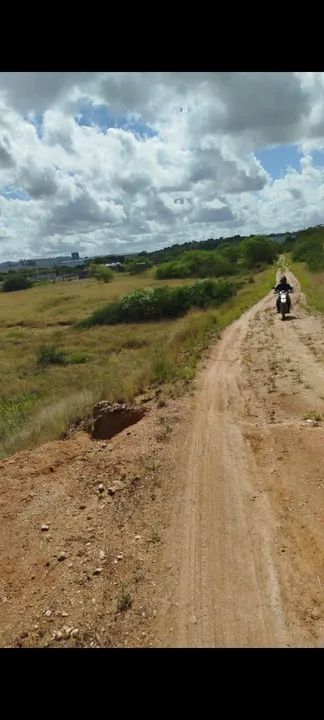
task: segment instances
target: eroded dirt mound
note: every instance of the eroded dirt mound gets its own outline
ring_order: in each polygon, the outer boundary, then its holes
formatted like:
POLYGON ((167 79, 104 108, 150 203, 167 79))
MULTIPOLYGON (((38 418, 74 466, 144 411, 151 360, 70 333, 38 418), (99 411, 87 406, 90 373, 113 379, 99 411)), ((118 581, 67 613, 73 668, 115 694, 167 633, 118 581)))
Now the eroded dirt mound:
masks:
POLYGON ((72 438, 76 431, 83 431, 89 433, 94 439, 110 439, 125 429, 137 423, 143 418, 148 409, 140 405, 131 405, 124 403, 114 403, 107 401, 101 401, 95 405, 90 416, 83 419, 78 419, 67 432, 63 434, 62 439, 72 438))
POLYGON ((101 401, 93 408, 93 419, 90 431, 93 438, 100 439, 109 439, 126 428, 136 423, 144 417, 146 410, 138 405, 138 407, 130 405, 117 403, 114 404, 106 401, 101 401))

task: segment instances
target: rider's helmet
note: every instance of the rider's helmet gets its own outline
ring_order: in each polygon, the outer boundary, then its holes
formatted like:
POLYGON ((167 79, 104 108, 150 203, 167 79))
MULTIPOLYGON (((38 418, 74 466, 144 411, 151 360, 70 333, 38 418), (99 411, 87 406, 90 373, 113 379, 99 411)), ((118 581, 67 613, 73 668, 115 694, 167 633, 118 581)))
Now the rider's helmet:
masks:
POLYGON ((287 280, 286 276, 282 276, 281 278, 281 282, 284 283, 288 282, 287 281, 287 280))

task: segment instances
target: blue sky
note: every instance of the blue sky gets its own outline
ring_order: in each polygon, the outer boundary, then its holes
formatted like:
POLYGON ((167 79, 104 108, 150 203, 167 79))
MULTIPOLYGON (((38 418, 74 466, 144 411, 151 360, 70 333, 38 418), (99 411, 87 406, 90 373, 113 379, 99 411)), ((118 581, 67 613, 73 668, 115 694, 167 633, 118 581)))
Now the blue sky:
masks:
POLYGON ((295 145, 282 145, 277 147, 261 149, 255 152, 256 158, 260 161, 264 168, 271 176, 274 180, 285 175, 289 167, 290 167, 300 172, 300 153, 295 145))
MULTIPOLYGON (((118 113, 107 105, 82 102, 79 104, 78 111, 75 117, 76 122, 81 126, 91 127, 98 126, 102 132, 106 132, 110 128, 119 128, 129 130, 139 137, 143 138, 156 136, 157 134, 149 125, 134 116, 134 114, 129 113, 122 115, 118 113)), ((43 137, 43 113, 34 113, 32 117, 25 116, 25 120, 32 122, 40 139, 43 137)))
POLYGON ((117 127, 122 129, 129 130, 139 137, 152 137, 157 134, 150 126, 139 119, 135 119, 134 115, 129 114, 121 115, 114 111, 107 105, 95 105, 88 103, 82 103, 79 108, 77 116, 75 116, 76 121, 81 125, 90 127, 96 125, 104 132, 109 128, 117 127))
MULTIPOLYGON (((273 180, 280 178, 285 176, 289 168, 292 168, 298 172, 301 171, 300 161, 302 156, 302 153, 296 145, 283 145, 274 147, 261 149, 255 152, 256 157, 262 164, 264 168, 271 176, 273 180)), ((314 164, 320 167, 324 166, 324 151, 318 150, 314 150, 310 153, 312 157, 314 164)))
POLYGON ((324 150, 315 150, 311 153, 315 165, 320 166, 320 167, 324 165, 324 150))
POLYGON ((29 195, 22 189, 15 187, 9 186, 5 186, 1 191, 0 195, 1 195, 8 200, 12 200, 17 199, 24 201, 29 201, 30 199, 29 195))
POLYGON ((41 256, 43 247, 50 248, 52 255, 71 237, 76 249, 88 254, 151 249, 169 244, 236 234, 273 233, 310 225, 324 220, 324 73, 201 73, 197 72, 35 73, 0 73, 0 258, 41 256), (186 202, 173 202, 184 197, 186 202), (125 129, 133 135, 125 137, 125 129))

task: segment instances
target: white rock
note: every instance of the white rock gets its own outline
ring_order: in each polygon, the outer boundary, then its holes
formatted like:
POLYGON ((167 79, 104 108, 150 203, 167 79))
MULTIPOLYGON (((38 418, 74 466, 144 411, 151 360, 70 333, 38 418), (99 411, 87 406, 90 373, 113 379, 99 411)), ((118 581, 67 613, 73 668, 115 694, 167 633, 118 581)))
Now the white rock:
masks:
POLYGON ((49 525, 45 523, 41 525, 41 531, 48 531, 49 529, 49 525))
POLYGON ((64 625, 62 629, 63 632, 66 638, 70 637, 70 636, 72 632, 73 628, 66 625, 64 625))
POLYGON ((315 608, 311 611, 310 615, 312 619, 317 620, 321 617, 321 612, 320 608, 315 608))
POLYGON ((100 550, 99 553, 99 559, 103 560, 104 558, 105 560, 106 555, 105 557, 105 552, 102 550, 100 550))

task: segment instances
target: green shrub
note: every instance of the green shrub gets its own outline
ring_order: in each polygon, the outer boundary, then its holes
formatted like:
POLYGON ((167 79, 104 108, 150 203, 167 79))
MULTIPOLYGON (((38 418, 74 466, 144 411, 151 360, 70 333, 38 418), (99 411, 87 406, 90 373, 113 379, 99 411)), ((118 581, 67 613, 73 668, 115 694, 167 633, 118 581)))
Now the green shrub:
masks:
POLYGON ((128 262, 126 268, 131 275, 136 275, 144 273, 146 270, 150 269, 153 265, 153 263, 148 259, 139 258, 135 260, 133 260, 128 262))
POLYGON ((187 293, 189 297, 191 306, 204 308, 214 304, 218 304, 224 301, 233 294, 233 286, 230 282, 223 280, 215 281, 211 279, 202 279, 192 285, 187 287, 187 293))
POLYGON ((37 363, 41 365, 58 364, 64 365, 68 363, 68 359, 67 354, 63 351, 53 346, 47 345, 49 346, 43 345, 45 346, 41 346, 37 352, 37 363))
POLYGON ((323 234, 315 231, 313 235, 308 234, 297 239, 292 251, 292 258, 296 261, 303 261, 307 263, 309 270, 314 271, 324 270, 324 239, 323 234))
POLYGON ((256 268, 261 267, 265 264, 272 264, 279 254, 280 250, 278 243, 265 237, 259 236, 255 236, 243 241, 239 246, 240 258, 244 265, 248 268, 256 268))
POLYGON ((25 277, 17 275, 18 276, 13 276, 4 281, 3 286, 3 291, 8 292, 26 289, 31 288, 33 284, 32 281, 25 277))
POLYGON ((156 277, 159 279, 175 278, 192 277, 198 277, 200 278, 225 276, 234 274, 237 270, 233 261, 221 253, 213 251, 211 252, 194 250, 185 252, 176 260, 167 262, 159 265, 156 270, 156 277))
POLYGON ((101 282, 107 283, 113 280, 114 278, 114 274, 111 268, 107 267, 104 265, 96 264, 92 264, 90 267, 90 271, 92 276, 96 278, 99 281, 103 281, 101 282))
POLYGON ((203 308, 221 303, 236 292, 235 287, 227 280, 202 279, 190 286, 174 287, 165 286, 152 289, 148 288, 136 290, 118 300, 103 307, 96 311, 87 319, 78 323, 76 327, 88 327, 99 324, 114 324, 122 322, 155 321, 165 318, 178 317, 185 314, 191 307, 203 308))

